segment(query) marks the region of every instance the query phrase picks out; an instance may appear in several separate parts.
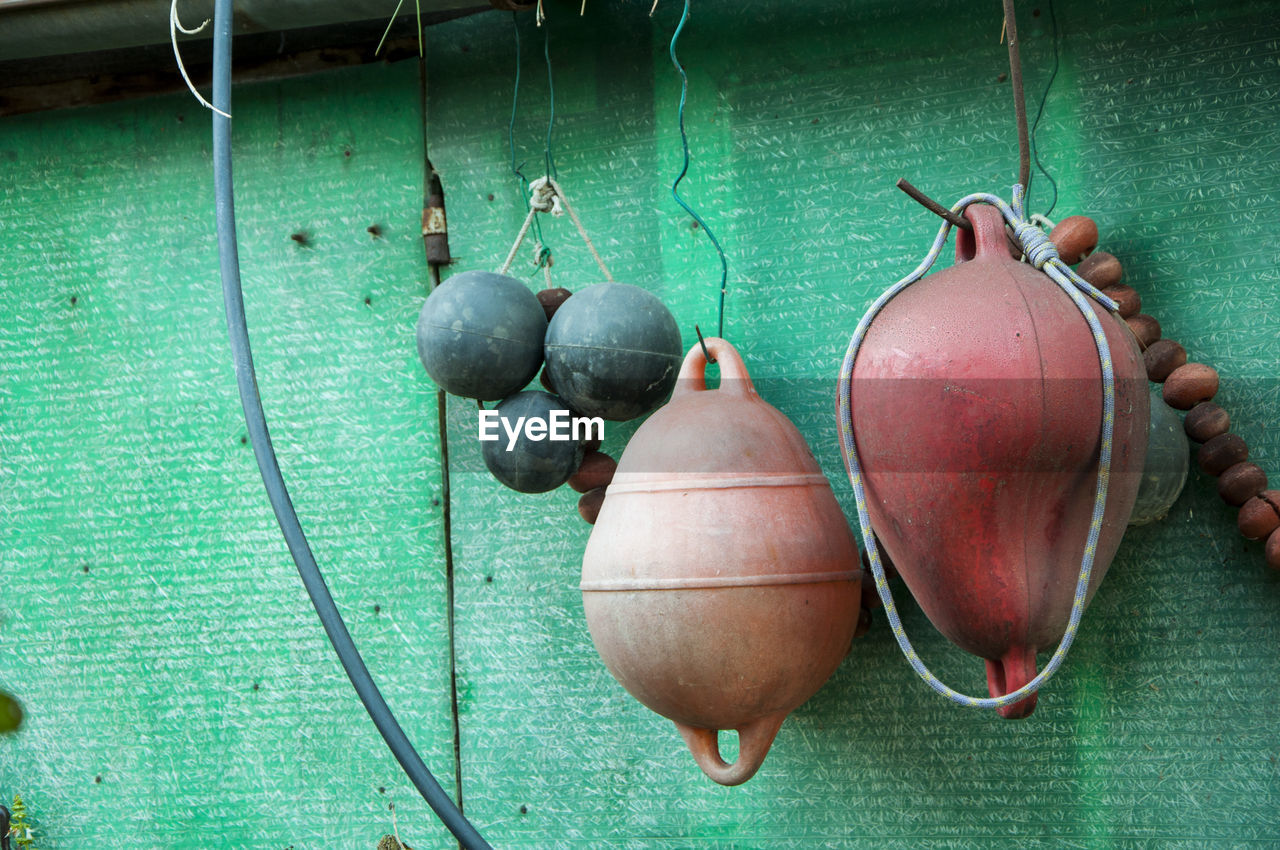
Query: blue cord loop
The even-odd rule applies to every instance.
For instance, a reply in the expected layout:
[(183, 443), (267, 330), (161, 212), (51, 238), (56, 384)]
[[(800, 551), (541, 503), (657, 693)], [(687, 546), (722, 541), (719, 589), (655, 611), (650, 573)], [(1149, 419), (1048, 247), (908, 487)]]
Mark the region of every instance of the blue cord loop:
[(1052, 677), (1064, 661), (1076, 635), (1083, 613), (1105, 512), (1112, 458), (1115, 414), (1115, 382), (1114, 367), (1104, 329), (1085, 297), (1093, 299), (1110, 311), (1118, 309), (1116, 303), (1080, 277), (1059, 259), (1056, 249), (1040, 229), (1027, 221), (1024, 209), (1024, 188), (1020, 184), (1013, 186), (1011, 204), (990, 193), (975, 193), (962, 198), (951, 209), (958, 214), (974, 203), (990, 204), (998, 209), (1031, 260), (1071, 298), (1089, 326), (1098, 353), (1103, 383), (1103, 411), (1100, 429), (1101, 441), (1093, 510), (1068, 623), (1060, 643), (1045, 667), (1027, 685), (1000, 697), (977, 698), (957, 692), (939, 680), (921, 661), (904, 630), (885, 577), (883, 562), (869, 518), (863, 471), (858, 457), (852, 423), (851, 392), (855, 360), (871, 323), (890, 300), (910, 285), (922, 279), (940, 255), (952, 224), (944, 221), (930, 249), (916, 269), (881, 294), (862, 317), (850, 341), (841, 369), (838, 387), (838, 428), (856, 504), (858, 519), (878, 593), (900, 649), (915, 672), (934, 690), (958, 704), (981, 708), (998, 708), (1011, 705), (1033, 694)]

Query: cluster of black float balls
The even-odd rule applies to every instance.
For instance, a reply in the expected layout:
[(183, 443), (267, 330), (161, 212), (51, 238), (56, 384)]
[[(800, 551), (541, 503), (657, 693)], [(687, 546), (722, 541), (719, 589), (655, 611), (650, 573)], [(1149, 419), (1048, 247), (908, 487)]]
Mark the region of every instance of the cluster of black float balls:
[[(570, 416), (625, 421), (645, 414), (663, 402), (674, 387), (682, 357), (681, 337), (673, 316), (658, 298), (640, 287), (615, 283), (597, 283), (572, 294), (558, 287), (535, 294), (518, 279), (490, 272), (468, 271), (455, 275), (431, 292), (419, 316), (416, 331), (418, 353), (430, 377), (447, 393), (484, 402), (497, 401), (499, 440), (481, 443), (486, 468), (503, 484), (522, 493), (541, 493), (557, 488), (578, 473), (584, 487), (600, 477), (599, 502), (615, 465), (589, 441), (531, 440), (523, 430), (509, 451), (506, 423), (514, 430), (521, 417), (549, 420), (554, 410), (568, 410)], [(525, 389), (545, 364), (541, 383), (553, 392)]]

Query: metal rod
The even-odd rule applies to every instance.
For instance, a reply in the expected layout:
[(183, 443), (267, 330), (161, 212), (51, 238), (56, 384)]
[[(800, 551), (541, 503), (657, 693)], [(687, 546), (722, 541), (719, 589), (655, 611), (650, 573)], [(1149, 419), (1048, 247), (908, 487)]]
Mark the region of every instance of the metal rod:
[[(452, 542), (450, 459), (448, 440), (448, 397), (444, 389), (438, 389), (436, 398), (440, 467), (440, 493), (438, 501), (441, 510), (446, 586), (445, 612), (448, 650), (452, 739), (454, 762), (454, 798), (459, 811), (465, 814), (463, 795), (463, 773), (457, 678), (455, 567)], [(419, 94), (421, 110), (424, 188), (423, 239), (431, 292), (441, 286), (441, 267), (452, 262), (449, 251), (443, 189), (441, 181), (429, 157), (428, 110), (428, 70), (425, 57), (419, 56)], [(391, 808), (394, 824), (395, 812), (393, 802)]]
[(1010, 80), (1014, 97), (1019, 147), (1019, 184), (1024, 187), (1024, 195), (1030, 192), (1030, 150), (1028, 125), (1018, 41), (1014, 0), (1002, 0), (1009, 51)]
[(703, 351), (705, 360), (709, 364), (715, 364), (717, 361), (711, 354), (707, 348), (705, 341), (698, 325), (695, 324), (695, 331)]
[(910, 197), (935, 214), (943, 218), (955, 226), (967, 230), (972, 230), (972, 224), (966, 219), (940, 204), (919, 190), (905, 179), (900, 178), (895, 185)]

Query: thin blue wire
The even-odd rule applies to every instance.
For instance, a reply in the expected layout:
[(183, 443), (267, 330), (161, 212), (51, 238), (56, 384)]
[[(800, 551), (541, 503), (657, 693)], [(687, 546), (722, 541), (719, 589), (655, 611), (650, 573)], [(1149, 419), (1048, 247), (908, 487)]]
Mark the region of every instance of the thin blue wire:
[[(518, 14), (513, 11), (512, 16), (516, 55), (514, 88), (513, 92), (512, 109), (508, 131), (508, 138), (512, 173), (518, 178), (522, 199), (526, 204), (530, 198), (529, 179), (522, 173), (523, 163), (517, 166), (514, 139), (514, 127), (517, 115), (521, 72), (521, 43)], [(544, 239), (539, 219), (535, 217), (533, 224), (536, 241), (543, 247), (531, 275), (536, 273), (550, 257), (551, 252)]]
[(711, 229), (693, 208), (681, 198), (678, 192), (678, 186), (687, 173), (690, 165), (690, 151), (684, 116), (688, 90), (688, 77), (677, 57), (676, 48), (678, 39), (688, 19), (690, 10), (690, 0), (685, 0), (682, 15), (674, 33), (670, 45), (670, 57), (681, 78), (682, 83), (678, 114), (679, 126), (683, 149), (683, 164), (679, 174), (672, 183), (671, 192), (674, 199), (701, 227), (707, 234), (717, 251), (721, 265), (721, 274), (718, 309), (718, 336), (723, 337), (724, 329), (724, 308), (727, 285), (727, 260), (723, 248)]
[(1049, 0), (1048, 7), (1051, 20), (1053, 53), (1054, 59), (1053, 69), (1047, 82), (1039, 104), (1038, 111), (1031, 128), (1030, 137), (1033, 156), (1038, 170), (1042, 173), (1051, 185), (1053, 192), (1053, 199), (1048, 208), (1043, 214), (1047, 218), (1056, 206), (1059, 194), (1057, 183), (1048, 171), (1040, 159), (1036, 138), (1036, 131), (1046, 106), (1048, 96), (1059, 70), (1060, 63), (1058, 39), (1059, 37), (1053, 0)]
[(511, 171), (520, 181), (522, 189), (529, 183), (521, 170), (523, 164), (517, 166), (516, 161), (516, 152), (514, 144), (514, 127), (517, 115), (521, 72), (521, 43), (518, 16), (513, 10), (512, 15), (513, 29), (515, 44), (515, 68), (514, 87), (511, 113), (508, 131), (509, 148), (511, 160)]
[(549, 98), (549, 116), (544, 154), (547, 174), (554, 179), (559, 179), (552, 153), (552, 137), (555, 121), (555, 93), (551, 59), (549, 49), (549, 27), (545, 21), (543, 25), (544, 37), (544, 55), (547, 67)]

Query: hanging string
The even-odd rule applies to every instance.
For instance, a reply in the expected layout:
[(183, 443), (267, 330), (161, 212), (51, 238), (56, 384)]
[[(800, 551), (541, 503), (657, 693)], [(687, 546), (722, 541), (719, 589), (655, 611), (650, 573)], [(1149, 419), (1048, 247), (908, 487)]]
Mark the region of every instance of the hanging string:
[(717, 251), (721, 266), (721, 274), (718, 303), (718, 337), (724, 337), (724, 308), (727, 285), (727, 260), (724, 250), (711, 229), (693, 208), (680, 197), (678, 190), (678, 186), (687, 173), (690, 165), (690, 149), (685, 124), (685, 111), (688, 89), (688, 77), (677, 56), (676, 48), (679, 37), (688, 19), (690, 10), (690, 0), (685, 0), (682, 15), (674, 33), (670, 45), (670, 57), (681, 78), (681, 94), (679, 103), (678, 120), (683, 150), (683, 162), (681, 170), (671, 185), (671, 193), (674, 199), (694, 220), (707, 234)]
[(555, 92), (551, 58), (549, 48), (549, 27), (543, 27), (544, 39), (544, 54), (547, 71), (549, 99), (549, 115), (544, 152), (546, 172), (547, 176), (554, 179), (559, 179), (552, 153), (552, 137), (555, 121)]
[[(404, 0), (399, 0), (393, 13), (374, 53), (375, 56), (379, 55), (386, 41), (390, 31), (403, 5)], [(421, 16), (421, 5), (420, 0), (415, 0), (418, 35), (419, 57), (424, 58), (423, 31)]]
[[(521, 42), (518, 13), (512, 11), (512, 17), (516, 56), (514, 85), (511, 114), (508, 133), (509, 148), (511, 159), (511, 171), (518, 181), (522, 199), (527, 203), (531, 197), (528, 178), (522, 173), (523, 163), (517, 165), (514, 138), (514, 127), (518, 111), (521, 71)], [(533, 223), (538, 244), (542, 247), (538, 259), (538, 266), (542, 265), (544, 252), (549, 259), (550, 249), (546, 247), (538, 220), (534, 219)]]
[(1058, 187), (1055, 180), (1045, 167), (1040, 158), (1035, 134), (1045, 109), (1050, 90), (1058, 74), (1060, 63), (1058, 40), (1059, 36), (1053, 0), (1049, 0), (1048, 5), (1052, 31), (1052, 40), (1054, 61), (1052, 70), (1043, 92), (1036, 115), (1031, 128), (1031, 143), (1034, 160), (1037, 168), (1049, 182), (1053, 193), (1051, 202), (1043, 214), (1047, 218), (1053, 211), (1058, 200)]
[(420, 0), (415, 0), (416, 25), (420, 59), (425, 58), (425, 53), (423, 41), (423, 27), (421, 13), (421, 5)]
[(514, 126), (518, 112), (521, 69), (521, 43), (518, 14), (512, 11), (512, 18), (515, 49), (515, 64), (514, 85), (511, 114), (509, 123), (508, 134), (509, 150), (511, 161), (511, 171), (519, 180), (523, 194), (524, 190), (527, 185), (527, 180), (516, 163), (516, 154), (514, 142)]
[(988, 193), (974, 193), (960, 200), (950, 209), (958, 214), (973, 203), (990, 204), (998, 208), (1030, 262), (1052, 279), (1073, 301), (1088, 324), (1097, 350), (1102, 377), (1103, 400), (1099, 457), (1093, 510), (1068, 623), (1059, 645), (1045, 668), (1023, 687), (1001, 697), (977, 698), (959, 693), (940, 681), (921, 661), (905, 633), (885, 577), (883, 564), (869, 516), (863, 475), (853, 431), (851, 397), (854, 366), (861, 345), (873, 320), (890, 300), (908, 286), (923, 278), (940, 254), (952, 224), (944, 221), (927, 255), (917, 268), (882, 294), (867, 311), (856, 328), (843, 361), (838, 386), (838, 424), (840, 439), (854, 493), (859, 523), (878, 594), (883, 603), (890, 626), (908, 663), (931, 688), (954, 702), (972, 707), (997, 708), (1016, 703), (1036, 692), (1060, 668), (1073, 642), (1084, 610), (1100, 532), (1104, 518), (1113, 447), (1115, 400), (1114, 369), (1105, 331), (1085, 297), (1089, 297), (1113, 312), (1117, 305), (1059, 260), (1055, 245), (1025, 216), (1022, 184), (1013, 187), (1011, 205)]
[(385, 43), (391, 29), (403, 5), (404, 0), (399, 0), (393, 12), (385, 30), (374, 52), (375, 56), (379, 55)]

